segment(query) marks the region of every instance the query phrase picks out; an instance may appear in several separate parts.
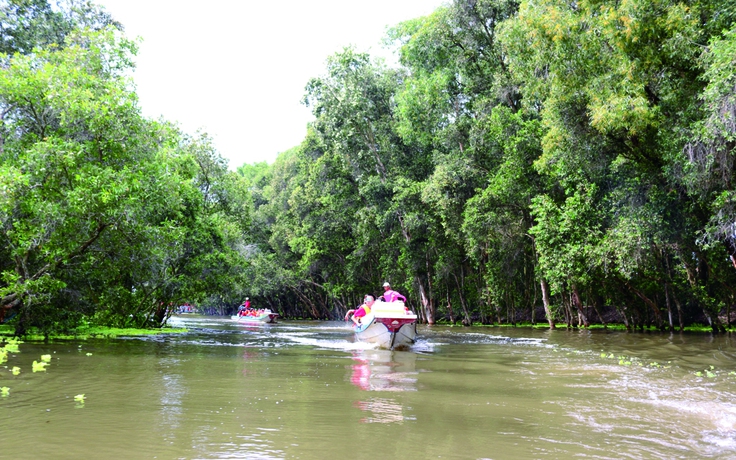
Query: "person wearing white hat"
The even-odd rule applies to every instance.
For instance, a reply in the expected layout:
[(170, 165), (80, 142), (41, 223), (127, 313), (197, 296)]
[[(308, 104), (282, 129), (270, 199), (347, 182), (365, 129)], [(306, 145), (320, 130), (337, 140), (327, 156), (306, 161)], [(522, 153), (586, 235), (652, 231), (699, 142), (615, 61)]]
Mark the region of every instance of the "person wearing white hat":
[(397, 300), (401, 300), (406, 303), (406, 297), (400, 294), (399, 292), (392, 290), (390, 284), (387, 282), (383, 283), (384, 293), (381, 297), (385, 302), (392, 302)]

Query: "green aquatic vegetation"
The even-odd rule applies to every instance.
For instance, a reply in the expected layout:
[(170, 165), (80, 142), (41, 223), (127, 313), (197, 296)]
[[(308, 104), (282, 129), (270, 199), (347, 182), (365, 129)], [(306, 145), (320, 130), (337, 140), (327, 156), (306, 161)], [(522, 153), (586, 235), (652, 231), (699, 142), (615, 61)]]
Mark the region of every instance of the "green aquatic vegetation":
[(43, 362), (38, 362), (34, 360), (32, 364), (32, 370), (34, 373), (37, 372), (45, 372), (46, 370), (47, 363), (42, 361)]
[[(58, 333), (49, 335), (45, 335), (34, 329), (29, 330), (28, 334), (24, 336), (27, 340), (34, 341), (59, 340), (77, 340), (100, 339), (108, 339), (122, 337), (133, 337), (148, 336), (166, 334), (177, 334), (189, 331), (185, 328), (172, 328), (168, 327), (153, 329), (127, 328), (119, 328), (96, 326), (82, 326), (63, 333)], [(13, 334), (12, 330), (0, 328), (0, 336)], [(16, 343), (22, 343), (21, 340)], [(15, 340), (11, 338), (7, 340)]]
[(702, 371), (698, 371), (694, 372), (694, 375), (698, 377), (714, 378), (716, 377), (718, 373), (713, 365), (710, 365), (709, 368)]
[(41, 355), (41, 361), (48, 363), (51, 361), (51, 355), (49, 354), (45, 354), (47, 355)]
[[(613, 359), (617, 360), (619, 365), (626, 366), (630, 366), (635, 365), (639, 367), (645, 367), (645, 363), (639, 358), (635, 357), (628, 357), (624, 355), (615, 356), (613, 353), (601, 352), (599, 356), (604, 359)], [(657, 368), (668, 368), (671, 366), (664, 366), (657, 362), (650, 362), (646, 367)]]
[(20, 367), (16, 366), (14, 366), (11, 371), (13, 375), (19, 375), (21, 370)]
[(93, 354), (89, 352), (85, 354), (87, 355), (85, 356), (92, 356)]
[(1, 364), (7, 361), (7, 351), (4, 350), (4, 348), (0, 348), (0, 364)]
[(1, 387), (0, 390), (0, 397), (5, 397), (9, 396), (10, 390), (10, 388), (8, 387)]
[(75, 396), (74, 397), (74, 401), (79, 402), (84, 402), (84, 401), (86, 398), (85, 394), (79, 394)]

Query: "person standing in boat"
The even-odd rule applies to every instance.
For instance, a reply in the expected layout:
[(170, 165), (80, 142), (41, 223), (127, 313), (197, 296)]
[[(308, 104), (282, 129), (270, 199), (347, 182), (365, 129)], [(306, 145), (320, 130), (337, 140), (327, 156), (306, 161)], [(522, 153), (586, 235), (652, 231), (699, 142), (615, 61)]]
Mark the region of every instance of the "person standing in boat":
[(246, 297), (245, 301), (241, 304), (238, 310), (238, 314), (239, 316), (243, 316), (247, 314), (249, 312), (250, 308), (250, 301), (248, 297)]
[(392, 290), (390, 284), (387, 282), (383, 283), (384, 293), (379, 299), (383, 299), (386, 302), (393, 302), (397, 300), (402, 300), (400, 301), (406, 302), (406, 297), (400, 294), (399, 292)]
[(360, 325), (360, 319), (368, 314), (371, 310), (371, 306), (374, 304), (375, 300), (372, 296), (366, 295), (364, 298), (364, 302), (359, 308), (354, 310), (352, 309), (346, 313), (345, 320), (351, 319), (356, 325)]

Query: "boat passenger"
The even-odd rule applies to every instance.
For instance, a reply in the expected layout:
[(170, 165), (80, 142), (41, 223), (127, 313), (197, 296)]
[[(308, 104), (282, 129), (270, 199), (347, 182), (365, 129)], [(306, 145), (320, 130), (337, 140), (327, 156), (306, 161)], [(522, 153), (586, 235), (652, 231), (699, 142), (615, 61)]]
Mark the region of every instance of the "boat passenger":
[(397, 300), (401, 300), (406, 303), (406, 297), (400, 294), (399, 292), (392, 290), (390, 284), (387, 282), (383, 283), (384, 293), (379, 299), (383, 299), (386, 302), (393, 302)]
[(250, 301), (248, 297), (247, 296), (245, 300), (238, 308), (238, 316), (245, 316), (249, 310), (250, 308)]
[(364, 302), (358, 309), (354, 310), (349, 310), (346, 315), (346, 321), (349, 317), (356, 325), (360, 325), (361, 318), (365, 316), (370, 313), (372, 304), (373, 306), (375, 299), (371, 296), (367, 294), (364, 298)]

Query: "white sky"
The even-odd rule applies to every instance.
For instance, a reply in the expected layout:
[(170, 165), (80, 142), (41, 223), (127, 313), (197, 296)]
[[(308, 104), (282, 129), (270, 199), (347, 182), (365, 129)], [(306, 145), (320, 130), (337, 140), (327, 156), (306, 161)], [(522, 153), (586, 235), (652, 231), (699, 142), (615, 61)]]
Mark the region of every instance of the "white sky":
[(245, 163), (265, 161), (272, 163), (279, 153), (299, 144), (305, 135), (307, 122), (312, 119), (309, 109), (300, 104), (308, 79), (324, 74), (326, 57), (349, 45), (354, 45), (361, 51), (370, 51), (372, 55), (391, 56), (380, 44), (387, 28), (402, 21), (429, 14), (444, 2), (440, 0), (377, 0), (357, 2), (348, 0), (274, 1), (254, 1), (216, 0), (192, 2), (169, 0), (96, 0), (126, 27), (126, 36), (142, 38), (134, 79), (144, 115), (154, 118), (161, 116), (170, 121), (178, 122), (186, 132), (193, 133), (200, 128), (212, 136), (220, 153), (229, 160), (231, 170)]

